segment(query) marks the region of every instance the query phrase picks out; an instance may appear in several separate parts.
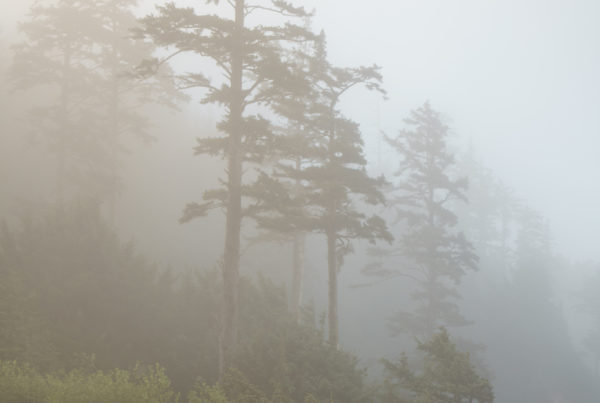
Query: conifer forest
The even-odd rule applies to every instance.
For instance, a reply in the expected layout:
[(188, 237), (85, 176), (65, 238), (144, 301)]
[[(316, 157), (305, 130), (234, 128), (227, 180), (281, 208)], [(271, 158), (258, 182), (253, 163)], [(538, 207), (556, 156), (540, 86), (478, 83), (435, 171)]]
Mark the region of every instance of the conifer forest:
[(170, 0), (0, 0), (0, 402), (57, 403), (145, 402), (160, 403), (600, 403), (600, 111), (600, 3), (592, 1), (492, 0)]

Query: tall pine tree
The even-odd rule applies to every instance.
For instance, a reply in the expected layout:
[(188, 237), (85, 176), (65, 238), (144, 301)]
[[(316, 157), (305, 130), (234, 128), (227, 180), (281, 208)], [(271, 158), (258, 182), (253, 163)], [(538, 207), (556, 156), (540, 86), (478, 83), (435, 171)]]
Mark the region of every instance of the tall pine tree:
[(290, 130), (277, 139), (276, 144), (283, 156), (270, 175), (262, 175), (262, 187), (259, 192), (270, 196), (264, 198), (264, 212), (257, 221), (264, 227), (295, 233), (312, 232), (325, 234), (327, 248), (328, 286), (328, 316), (329, 342), (336, 347), (339, 341), (338, 322), (338, 275), (344, 256), (352, 251), (354, 239), (365, 239), (371, 242), (381, 239), (391, 241), (392, 237), (384, 221), (379, 216), (367, 214), (368, 205), (384, 204), (385, 200), (380, 188), (386, 183), (382, 178), (372, 178), (367, 173), (361, 133), (357, 123), (343, 116), (339, 108), (340, 98), (351, 88), (362, 85), (368, 89), (385, 93), (381, 87), (381, 77), (378, 67), (339, 68), (331, 66), (326, 59), (324, 35), (317, 43), (316, 53), (310, 60), (308, 73), (312, 90), (303, 98), (292, 99), (278, 104), (278, 112), (288, 120)]
[[(222, 329), (220, 337), (220, 374), (230, 365), (237, 341), (240, 235), (243, 216), (247, 214), (241, 201), (246, 184), (243, 179), (244, 165), (259, 161), (267, 154), (271, 136), (270, 122), (261, 112), (261, 106), (268, 106), (279, 92), (297, 90), (293, 64), (288, 56), (295, 44), (302, 43), (313, 36), (301, 26), (292, 22), (295, 18), (308, 16), (304, 9), (282, 0), (264, 2), (241, 0), (222, 2), (211, 0), (205, 4), (214, 4), (221, 14), (206, 14), (193, 8), (179, 8), (172, 2), (158, 8), (158, 12), (143, 19), (144, 28), (142, 33), (158, 45), (174, 51), (163, 59), (147, 63), (146, 67), (151, 68), (181, 53), (193, 53), (212, 63), (212, 67), (223, 79), (209, 79), (202, 68), (179, 76), (181, 87), (205, 89), (205, 96), (202, 102), (216, 104), (224, 109), (223, 117), (217, 126), (222, 135), (218, 137), (198, 139), (196, 153), (220, 156), (228, 161), (222, 188), (204, 192), (204, 203), (191, 203), (185, 208), (181, 222), (205, 215), (210, 208), (222, 207), (226, 215), (224, 257), (222, 272), (223, 282)], [(270, 15), (271, 20), (283, 20), (280, 25), (252, 23), (252, 17), (264, 17)]]

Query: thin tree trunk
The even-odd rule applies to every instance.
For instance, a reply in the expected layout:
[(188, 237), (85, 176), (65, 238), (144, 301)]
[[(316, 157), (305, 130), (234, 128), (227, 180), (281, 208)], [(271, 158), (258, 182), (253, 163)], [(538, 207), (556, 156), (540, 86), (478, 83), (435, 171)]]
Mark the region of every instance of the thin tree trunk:
[(328, 291), (329, 301), (328, 314), (329, 334), (329, 343), (334, 346), (337, 347), (339, 343), (338, 324), (338, 299), (337, 276), (336, 241), (335, 231), (329, 229), (326, 234), (327, 238), (328, 267), (329, 281), (328, 285), (329, 287)]
[[(436, 256), (436, 246), (429, 243), (428, 250), (428, 257), (433, 262), (427, 268), (427, 297), (428, 297), (425, 322), (426, 341), (428, 340), (433, 336), (435, 319), (433, 307), (435, 298), (435, 284), (437, 276), (437, 260), (432, 259)], [(428, 192), (427, 209), (429, 230), (432, 231), (435, 226), (435, 219), (434, 206), (435, 202), (434, 195), (434, 187), (430, 182), (428, 185)], [(430, 154), (428, 157), (428, 171), (433, 173), (433, 162)]]
[(300, 316), (300, 309), (303, 297), (303, 285), (304, 263), (305, 237), (304, 233), (299, 232), (294, 234), (293, 247), (293, 268), (291, 300), (291, 310), (294, 320), (299, 324)]
[(118, 112), (118, 85), (116, 75), (112, 77), (114, 80), (111, 98), (112, 98), (110, 108), (111, 120), (110, 147), (110, 189), (108, 189), (108, 206), (109, 220), (113, 225), (115, 221), (117, 199), (118, 197), (118, 171), (119, 149), (119, 135)]
[(428, 280), (427, 288), (428, 286), (427, 292), (428, 298), (426, 311), (425, 326), (425, 340), (429, 340), (433, 336), (434, 330), (434, 324), (435, 320), (433, 310), (433, 306), (435, 287), (435, 278), (433, 277)]
[(62, 205), (64, 198), (65, 169), (66, 161), (66, 155), (67, 139), (70, 134), (69, 113), (69, 75), (71, 56), (70, 44), (66, 44), (63, 57), (63, 74), (61, 86), (60, 125), (57, 142), (57, 163), (56, 182), (57, 200), (60, 206)]
[[(110, 221), (114, 226), (116, 211), (116, 206), (118, 195), (118, 172), (119, 150), (119, 82), (118, 55), (116, 47), (113, 43), (111, 49), (111, 77), (112, 81), (110, 91), (110, 103), (109, 107), (110, 119), (110, 131), (109, 136), (110, 154), (110, 183), (108, 191), (108, 212)], [(116, 32), (116, 25), (114, 21), (117, 11), (113, 7), (112, 12), (112, 31)]]
[[(336, 202), (333, 189), (333, 184), (330, 184), (330, 192), (329, 197), (331, 197), (330, 205), (328, 206), (327, 227), (326, 233), (327, 239), (328, 267), (328, 271), (329, 279), (328, 288), (329, 303), (328, 307), (329, 343), (337, 348), (339, 343), (338, 312), (337, 262), (336, 253), (336, 244), (337, 236), (335, 223), (336, 211)], [(332, 102), (330, 106), (330, 111), (331, 127), (328, 136), (329, 163), (334, 160), (333, 147), (333, 141), (336, 129), (335, 114), (335, 108), (337, 101), (337, 96)]]
[[(304, 258), (305, 248), (305, 234), (300, 231), (293, 234), (293, 259), (290, 309), (293, 317), (296, 323), (299, 323), (300, 319), (300, 308), (302, 303), (303, 295)], [(301, 182), (298, 178), (295, 183), (295, 190), (297, 195), (301, 195), (303, 190)], [(302, 167), (302, 159), (297, 157), (295, 163), (297, 171), (300, 171)]]
[(226, 228), (224, 254), (224, 261), (222, 273), (223, 283), (223, 290), (221, 334), (219, 341), (219, 372), (220, 378), (230, 366), (233, 353), (237, 342), (239, 269), (240, 232), (242, 215), (241, 202), (242, 154), (241, 146), (242, 128), (242, 80), (243, 56), (244, 0), (236, 0), (235, 7), (235, 27), (233, 35), (234, 46), (231, 56), (231, 86), (232, 96), (229, 107), (229, 124), (228, 183), (228, 195), (226, 215)]

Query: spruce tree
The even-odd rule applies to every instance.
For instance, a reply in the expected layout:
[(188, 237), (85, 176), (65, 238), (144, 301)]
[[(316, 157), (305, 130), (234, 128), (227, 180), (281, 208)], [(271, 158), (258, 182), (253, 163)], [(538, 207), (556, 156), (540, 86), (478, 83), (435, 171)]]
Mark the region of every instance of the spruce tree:
[[(279, 92), (297, 90), (293, 65), (288, 57), (294, 46), (310, 39), (312, 35), (300, 25), (293, 23), (294, 18), (308, 18), (308, 13), (286, 1), (276, 0), (265, 2), (239, 0), (223, 2), (208, 0), (206, 5), (214, 4), (221, 14), (208, 14), (193, 8), (179, 8), (172, 2), (158, 8), (158, 12), (143, 19), (144, 29), (140, 32), (158, 45), (174, 51), (163, 59), (145, 63), (148, 70), (181, 53), (192, 53), (211, 63), (213, 68), (222, 79), (212, 79), (205, 75), (205, 68), (179, 75), (180, 87), (205, 89), (204, 103), (213, 103), (223, 108), (223, 117), (218, 126), (222, 136), (198, 139), (195, 153), (223, 157), (227, 162), (226, 176), (222, 181), (224, 187), (205, 192), (203, 203), (188, 203), (180, 220), (184, 222), (203, 215), (211, 208), (222, 207), (226, 215), (224, 257), (222, 271), (223, 282), (222, 331), (220, 337), (220, 374), (229, 367), (237, 341), (239, 269), (240, 257), (240, 235), (243, 216), (248, 214), (241, 201), (246, 184), (243, 177), (244, 165), (259, 161), (268, 153), (271, 135), (270, 123), (262, 107), (268, 106)], [(252, 17), (268, 17), (283, 20), (280, 25), (263, 25), (251, 22)]]
[(386, 201), (380, 188), (386, 183), (383, 178), (372, 178), (367, 174), (361, 132), (357, 123), (343, 116), (338, 106), (341, 96), (354, 87), (362, 85), (368, 89), (385, 93), (381, 87), (381, 77), (378, 67), (339, 68), (331, 66), (326, 59), (325, 42), (323, 34), (317, 44), (315, 55), (310, 60), (308, 73), (311, 89), (304, 99), (298, 98), (278, 103), (278, 112), (287, 119), (290, 131), (277, 138), (277, 147), (283, 156), (270, 175), (262, 175), (260, 193), (270, 196), (264, 198), (263, 211), (258, 220), (262, 226), (284, 232), (311, 232), (325, 234), (328, 260), (328, 316), (329, 342), (336, 347), (339, 341), (338, 324), (338, 274), (345, 255), (351, 252), (354, 239), (365, 239), (373, 243), (380, 239), (391, 241), (392, 237), (384, 221), (378, 216), (369, 214), (367, 206), (381, 204)]
[(460, 296), (456, 288), (462, 278), (468, 271), (476, 269), (477, 258), (471, 245), (457, 228), (457, 217), (450, 207), (453, 202), (466, 202), (465, 191), (467, 184), (467, 178), (453, 178), (454, 158), (447, 145), (448, 126), (443, 123), (440, 115), (427, 103), (412, 112), (409, 118), (405, 119), (406, 129), (401, 130), (396, 138), (386, 138), (398, 154), (399, 164), (392, 203), (400, 221), (404, 226), (402, 234), (398, 240), (398, 252), (405, 258), (399, 272), (414, 279), (417, 287), (411, 295), (417, 305), (413, 312), (402, 311), (395, 316), (391, 324), (397, 331), (430, 337), (439, 326), (460, 326), (468, 323), (460, 313), (456, 301)]

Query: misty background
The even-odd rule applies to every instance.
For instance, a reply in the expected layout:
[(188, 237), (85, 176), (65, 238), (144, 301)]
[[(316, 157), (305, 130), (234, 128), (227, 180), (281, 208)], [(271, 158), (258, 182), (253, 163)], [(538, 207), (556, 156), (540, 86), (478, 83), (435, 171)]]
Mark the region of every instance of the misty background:
[[(301, 5), (315, 12), (311, 29), (326, 32), (328, 54), (332, 64), (346, 66), (379, 64), (388, 98), (360, 88), (346, 96), (339, 107), (361, 126), (369, 174), (390, 176), (398, 168), (395, 154), (383, 135), (394, 137), (411, 111), (428, 101), (443, 117), (451, 132), (450, 147), (463, 171), (485, 171), (509, 189), (513, 199), (537, 213), (548, 228), (553, 260), (546, 268), (553, 294), (552, 305), (565, 320), (570, 358), (585, 368), (585, 389), (597, 389), (598, 377), (596, 364), (583, 343), (593, 326), (589, 315), (581, 310), (579, 293), (588, 279), (598, 271), (600, 255), (596, 237), (600, 230), (600, 158), (600, 115), (597, 110), (600, 100), (600, 27), (597, 23), (600, 4), (592, 0), (554, 1), (382, 1), (302, 0)], [(152, 141), (144, 144), (131, 140), (119, 171), (123, 181), (113, 218), (120, 239), (131, 240), (137, 250), (160, 269), (181, 273), (195, 269), (210, 270), (217, 267), (223, 254), (224, 216), (216, 213), (184, 225), (177, 223), (187, 202), (201, 199), (204, 190), (218, 184), (215, 173), (225, 169), (224, 160), (192, 155), (197, 138), (216, 134), (219, 109), (199, 104), (200, 92), (188, 91), (190, 102), (179, 102), (177, 111), (150, 105)], [(340, 346), (358, 356), (374, 380), (383, 373), (380, 358), (397, 358), (408, 346), (388, 331), (389, 318), (406, 300), (410, 287), (402, 278), (374, 279), (364, 275), (362, 269), (371, 262), (368, 242), (360, 240), (340, 271)], [(52, 173), (47, 170), (47, 152), (28, 133), (26, 113), (30, 95), (12, 91), (6, 79), (0, 82), (0, 217), (11, 224), (24, 213), (52, 201)], [(455, 332), (486, 347), (479, 355), (499, 402), (515, 401), (509, 374), (512, 365), (502, 344), (511, 322), (510, 307), (504, 312), (486, 312), (484, 308), (495, 305), (486, 299), (485, 286), (510, 299), (500, 284), (513, 281), (516, 269), (491, 265), (480, 255), (480, 270), (467, 274), (461, 285), (461, 309), (474, 324)], [(290, 245), (273, 243), (242, 247), (241, 274), (251, 276), (261, 273), (280, 285), (289, 282), (289, 263)], [(317, 236), (309, 236), (306, 244), (304, 302), (313, 302), (318, 316), (327, 310), (326, 252)], [(0, 0), (0, 68), (5, 78), (11, 64), (11, 46), (21, 41), (17, 23), (27, 18), (30, 1)], [(143, 16), (155, 9), (152, 1), (138, 4), (136, 14)], [(196, 60), (183, 58), (173, 62), (173, 69), (185, 69)], [(248, 244), (255, 228), (242, 233), (242, 242)], [(537, 295), (535, 281), (522, 295)], [(586, 401), (563, 394), (558, 401)], [(580, 376), (568, 371), (560, 376)]]

